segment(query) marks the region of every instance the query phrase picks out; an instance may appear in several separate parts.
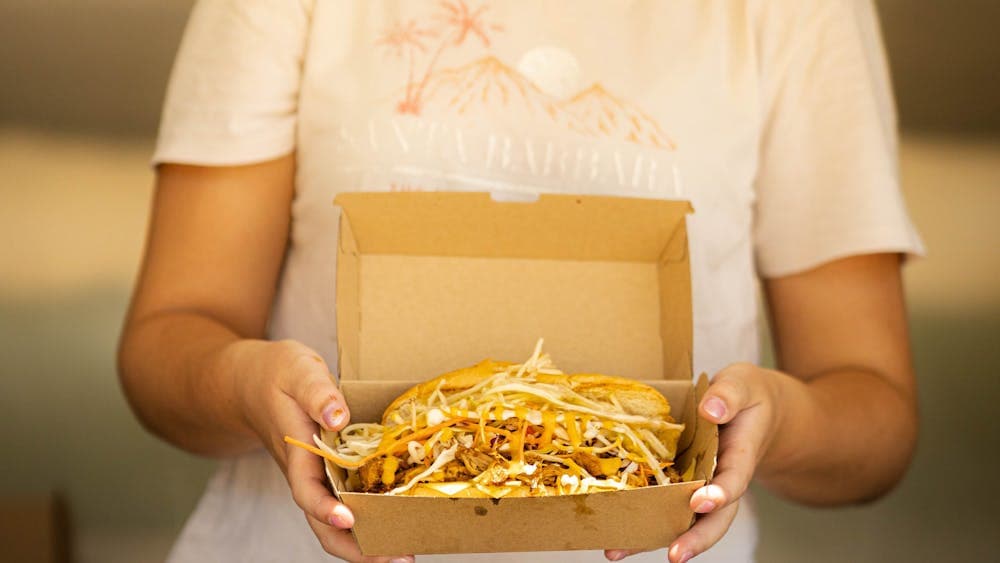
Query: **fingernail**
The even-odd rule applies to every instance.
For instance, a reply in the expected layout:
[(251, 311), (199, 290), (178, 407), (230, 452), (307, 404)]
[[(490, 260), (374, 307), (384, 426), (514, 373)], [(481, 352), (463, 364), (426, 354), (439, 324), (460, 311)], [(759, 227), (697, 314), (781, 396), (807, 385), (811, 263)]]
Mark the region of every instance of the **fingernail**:
[(414, 559), (411, 557), (398, 557), (390, 559), (390, 563), (413, 563)]
[(617, 550), (613, 551), (609, 551), (607, 554), (607, 558), (611, 561), (619, 561), (625, 558), (627, 554), (626, 555), (626, 551)]
[(705, 494), (710, 497), (713, 497), (717, 499), (723, 500), (726, 498), (726, 494), (724, 490), (718, 485), (713, 484), (709, 484), (704, 487)]
[(703, 501), (695, 508), (695, 512), (700, 513), (707, 513), (712, 511), (716, 508), (716, 504), (711, 501)]
[(724, 418), (726, 414), (726, 407), (724, 403), (720, 398), (712, 397), (707, 399), (704, 405), (704, 410), (712, 417), (720, 420)]
[(336, 403), (332, 403), (325, 408), (322, 414), (323, 419), (328, 429), (335, 428), (343, 422), (346, 413), (342, 406)]
[(330, 520), (331, 525), (344, 529), (352, 527), (354, 523), (353, 513), (344, 505), (338, 505), (333, 508)]
[(692, 552), (688, 551), (681, 555), (680, 559), (678, 559), (677, 563), (685, 563), (690, 560), (693, 556)]

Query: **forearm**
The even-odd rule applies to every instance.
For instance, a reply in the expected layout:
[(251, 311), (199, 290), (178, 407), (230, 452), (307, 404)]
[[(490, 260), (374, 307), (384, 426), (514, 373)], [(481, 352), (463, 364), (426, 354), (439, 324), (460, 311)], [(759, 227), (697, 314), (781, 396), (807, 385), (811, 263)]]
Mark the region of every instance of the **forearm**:
[(258, 447), (260, 443), (240, 410), (236, 384), (240, 376), (240, 357), (246, 353), (246, 349), (266, 344), (260, 341), (242, 340), (232, 329), (206, 315), (184, 312), (165, 312), (130, 321), (124, 331), (119, 351), (119, 371), (124, 390), (134, 411), (147, 428), (164, 439), (186, 450), (203, 455), (216, 456), (234, 455)]
[(819, 375), (806, 382), (784, 374), (773, 376), (777, 428), (758, 468), (756, 477), (768, 489), (799, 502), (816, 505), (834, 505), (871, 500), (885, 493), (899, 481), (909, 463), (915, 446), (918, 425), (915, 398), (906, 391), (896, 388), (883, 376), (860, 369), (841, 369)]
[(723, 536), (736, 515), (738, 503), (753, 478), (781, 496), (810, 505), (840, 505), (871, 500), (887, 492), (899, 481), (913, 454), (917, 433), (916, 390), (910, 359), (898, 256), (893, 253), (847, 257), (797, 274), (765, 280), (777, 361), (787, 373), (738, 362), (718, 371), (698, 407), (699, 416), (720, 425), (718, 465), (712, 482), (694, 491), (688, 506), (702, 515), (691, 529), (675, 541), (670, 550), (671, 561), (685, 560), (706, 550)]

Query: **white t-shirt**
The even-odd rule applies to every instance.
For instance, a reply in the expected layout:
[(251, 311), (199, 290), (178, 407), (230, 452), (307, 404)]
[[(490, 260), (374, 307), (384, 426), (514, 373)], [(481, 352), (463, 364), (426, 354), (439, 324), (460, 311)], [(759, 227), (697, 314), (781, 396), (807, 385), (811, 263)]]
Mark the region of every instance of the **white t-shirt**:
[[(713, 373), (733, 361), (758, 361), (756, 278), (788, 275), (846, 255), (888, 251), (921, 253), (922, 246), (907, 216), (898, 185), (894, 115), (876, 17), (870, 0), (513, 1), (463, 0), (201, 0), (192, 13), (170, 83), (154, 161), (221, 166), (257, 162), (297, 151), (298, 166), (290, 246), (270, 324), (270, 337), (299, 339), (335, 363), (334, 262), (338, 215), (331, 203), (337, 191), (439, 189), (581, 192), (690, 199), (696, 211), (689, 219), (694, 309), (694, 370)], [(171, 561), (327, 561), (291, 497), (280, 471), (263, 452), (223, 462), (172, 552)], [(750, 561), (757, 533), (746, 502), (728, 536), (699, 561)], [(601, 553), (538, 554), (537, 560), (604, 561)], [(528, 554), (476, 556), (489, 561), (531, 561)], [(662, 552), (636, 559), (663, 560)], [(440, 559), (465, 562), (468, 555)]]

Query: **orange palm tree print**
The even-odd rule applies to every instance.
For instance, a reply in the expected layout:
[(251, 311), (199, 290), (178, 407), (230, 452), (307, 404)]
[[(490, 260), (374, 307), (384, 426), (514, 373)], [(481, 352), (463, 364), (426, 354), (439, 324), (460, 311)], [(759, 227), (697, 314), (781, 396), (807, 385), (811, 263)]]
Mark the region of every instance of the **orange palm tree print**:
[(437, 33), (432, 30), (420, 28), (414, 19), (403, 23), (399, 23), (390, 28), (377, 39), (376, 45), (385, 48), (388, 53), (397, 58), (406, 58), (408, 70), (405, 99), (398, 106), (399, 113), (412, 113), (410, 110), (412, 105), (414, 84), (414, 59), (417, 52), (426, 54), (427, 48), (424, 41), (437, 37)]
[[(422, 29), (413, 20), (393, 26), (376, 41), (377, 45), (387, 47), (394, 56), (405, 56), (407, 60), (408, 76), (404, 98), (397, 106), (397, 112), (404, 114), (419, 115), (423, 102), (423, 96), (428, 82), (441, 56), (447, 49), (462, 46), (471, 35), (479, 39), (485, 48), (491, 45), (490, 34), (503, 30), (502, 26), (487, 21), (485, 15), (490, 5), (484, 4), (472, 9), (466, 0), (442, 0), (439, 4), (439, 14), (434, 18), (438, 23), (437, 29)], [(415, 80), (417, 52), (424, 55), (427, 51), (424, 41), (430, 39), (439, 40), (419, 80)]]
[(461, 45), (465, 40), (470, 32), (477, 36), (486, 48), (490, 46), (489, 32), (502, 30), (501, 26), (485, 22), (483, 18), (484, 13), (488, 11), (489, 6), (484, 4), (472, 11), (464, 0), (444, 0), (440, 4), (444, 14), (439, 15), (438, 19), (457, 32), (454, 37), (454, 45)]

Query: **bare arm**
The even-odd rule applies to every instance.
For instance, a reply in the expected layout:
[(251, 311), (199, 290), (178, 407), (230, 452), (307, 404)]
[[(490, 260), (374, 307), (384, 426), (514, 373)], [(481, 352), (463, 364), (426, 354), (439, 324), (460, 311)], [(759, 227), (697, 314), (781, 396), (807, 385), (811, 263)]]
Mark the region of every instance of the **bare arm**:
[(188, 451), (222, 457), (264, 446), (285, 474), (293, 497), (325, 551), (351, 561), (386, 561), (386, 557), (363, 557), (348, 530), (354, 523), (352, 512), (330, 495), (319, 458), (303, 450), (286, 446), (282, 439), (285, 434), (308, 442), (320, 426), (338, 430), (349, 422), (349, 411), (323, 360), (314, 351), (295, 341), (270, 342), (263, 339), (288, 238), (293, 193), (294, 157), (290, 155), (266, 163), (234, 167), (160, 166), (145, 260), (119, 348), (120, 379), (135, 413), (151, 431)]
[(778, 396), (778, 430), (758, 469), (759, 480), (770, 489), (800, 502), (812, 504), (840, 504), (873, 499), (888, 491), (902, 476), (912, 457), (918, 428), (916, 388), (912, 365), (898, 255), (870, 255), (838, 261), (813, 271), (765, 282), (780, 369), (791, 376), (775, 377)]
[[(765, 286), (781, 371), (765, 369), (751, 364), (734, 364), (717, 373), (699, 408), (699, 415), (721, 425), (719, 462), (714, 480), (691, 495), (690, 508), (701, 515), (695, 525), (672, 544), (668, 554), (673, 563), (681, 563), (710, 548), (724, 535), (735, 516), (738, 502), (755, 476), (769, 489), (799, 502), (816, 505), (838, 505), (869, 500), (884, 494), (900, 479), (911, 459), (917, 434), (916, 390), (911, 364), (898, 254), (880, 254), (845, 258), (797, 275), (765, 281)], [(616, 561), (628, 552), (609, 549), (607, 556)]]
[(699, 409), (700, 415), (721, 424), (719, 465), (714, 481), (693, 494), (690, 507), (703, 515), (695, 526), (675, 542), (669, 553), (675, 563), (707, 549), (722, 537), (735, 516), (738, 501), (755, 475), (771, 490), (802, 503), (818, 505), (844, 504), (872, 499), (886, 492), (900, 479), (912, 456), (917, 432), (916, 393), (911, 364), (898, 254), (877, 254), (841, 259), (803, 273), (765, 281), (780, 366), (784, 371), (769, 370), (748, 364), (735, 364), (717, 374)]
[(137, 415), (150, 430), (178, 446), (200, 454), (225, 455), (260, 447), (260, 442), (235, 405), (234, 370), (224, 364), (233, 360), (226, 356), (227, 347), (242, 339), (262, 339), (286, 243), (289, 224), (294, 159), (290, 156), (258, 165), (234, 167), (199, 167), (166, 164), (159, 169), (145, 258), (118, 352), (122, 384)]

